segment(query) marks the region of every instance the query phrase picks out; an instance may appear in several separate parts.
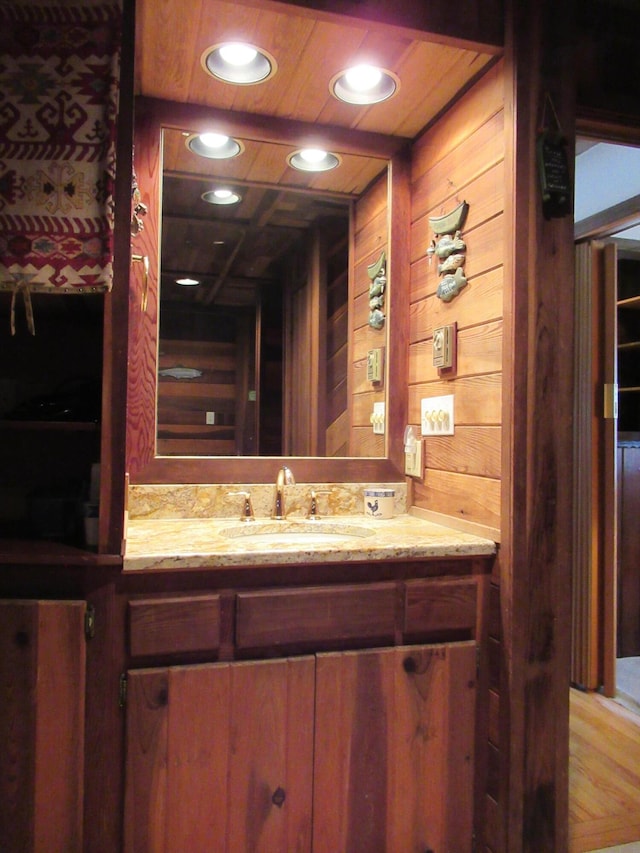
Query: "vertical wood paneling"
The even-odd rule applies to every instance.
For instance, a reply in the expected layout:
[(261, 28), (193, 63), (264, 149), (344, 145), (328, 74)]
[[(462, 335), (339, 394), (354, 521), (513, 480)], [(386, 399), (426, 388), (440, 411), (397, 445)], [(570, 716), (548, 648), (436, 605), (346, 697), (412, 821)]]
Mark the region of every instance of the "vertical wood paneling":
[[(228, 853), (238, 850), (270, 851), (274, 850), (309, 850), (311, 833), (311, 805), (313, 733), (314, 658), (305, 658), (233, 665), (231, 685), (230, 752), (230, 770), (228, 780), (228, 804), (229, 810)], [(284, 796), (283, 804), (277, 805), (280, 790)]]
[(283, 448), (285, 454), (295, 456), (316, 456), (314, 445), (317, 439), (318, 391), (318, 359), (319, 325), (326, 326), (326, 314), (321, 316), (318, 286), (318, 258), (319, 248), (315, 234), (310, 234), (303, 242), (294, 267), (295, 272), (289, 271), (285, 294), (285, 358)]
[(6, 601), (0, 604), (0, 710), (0, 846), (8, 851), (46, 851), (50, 853), (78, 853), (82, 850), (85, 678), (84, 602)]
[(165, 826), (167, 818), (168, 728), (169, 679), (167, 670), (147, 670), (129, 674), (127, 689), (126, 776), (125, 788), (124, 853), (167, 853), (165, 842)]
[(128, 693), (125, 828), (125, 850), (129, 853), (175, 853), (179, 850), (253, 851), (310, 850), (314, 693), (314, 658), (306, 657), (293, 660), (190, 666), (130, 672)]
[(619, 555), (617, 657), (640, 656), (640, 537), (635, 533), (640, 515), (640, 446), (625, 446), (618, 450), (619, 467), (620, 521)]
[(36, 764), (35, 773), (35, 827), (34, 850), (50, 853), (70, 853), (82, 850), (83, 830), (84, 762), (86, 643), (84, 632), (85, 602), (49, 602), (43, 601), (38, 604), (37, 676), (34, 685), (37, 711), (35, 737)]
[(0, 835), (9, 850), (27, 851), (33, 849), (34, 833), (34, 782), (36, 758), (34, 737), (36, 708), (33, 699), (33, 683), (37, 667), (37, 609), (24, 603), (4, 602), (0, 606), (0, 646), (2, 650), (0, 657), (0, 800)]
[[(125, 344), (129, 321), (129, 281), (131, 236), (129, 216), (117, 214), (114, 220), (113, 289), (105, 298), (104, 305), (102, 414), (100, 436), (101, 441), (100, 458), (103, 472), (100, 487), (99, 547), (100, 553), (117, 554), (121, 553), (125, 530), (126, 496), (123, 486), (127, 469), (126, 449), (127, 439), (126, 402), (128, 391), (128, 348)], [(114, 188), (114, 211), (130, 210), (133, 150), (134, 59), (136, 24), (136, 0), (122, 0), (122, 11), (116, 149), (115, 153), (116, 177)]]
[(597, 338), (597, 326), (593, 323), (599, 312), (592, 302), (599, 289), (594, 284), (599, 253), (589, 243), (576, 247), (576, 333), (575, 348), (576, 394), (574, 403), (575, 437), (574, 457), (576, 468), (574, 495), (576, 518), (574, 537), (573, 591), (572, 604), (572, 651), (571, 682), (586, 688), (595, 689), (598, 685), (598, 623), (597, 612), (598, 580), (597, 567), (599, 526), (597, 522), (597, 502), (593, 487), (593, 453), (599, 442), (594, 442), (593, 431), (598, 429), (597, 421), (593, 416), (593, 403), (596, 391), (593, 372), (597, 365), (601, 345)]
[(129, 316), (126, 469), (132, 477), (154, 458), (156, 430), (156, 391), (158, 299), (160, 254), (159, 250), (161, 163), (159, 123), (149, 114), (138, 108), (136, 115), (134, 166), (142, 202), (147, 206), (148, 213), (144, 218), (144, 230), (131, 239), (131, 252), (149, 259), (149, 277), (145, 280), (143, 263), (132, 261), (129, 285)]
[(360, 851), (387, 850), (472, 850), (473, 782), (473, 728), (475, 693), (475, 644), (468, 643), (451, 646), (409, 647), (370, 652), (350, 652), (317, 656), (317, 679), (314, 814), (322, 818), (314, 822), (313, 850), (319, 853), (333, 853), (337, 850)]
[(325, 455), (330, 456), (347, 455), (349, 439), (348, 414), (349, 296), (348, 290), (349, 250), (349, 242), (348, 238), (327, 247), (327, 325), (326, 348), (326, 386), (327, 400), (325, 414)]
[(168, 762), (165, 848), (167, 852), (180, 850), (201, 851), (213, 849), (217, 839), (225, 839), (228, 798), (227, 788), (230, 728), (229, 724), (230, 674), (228, 667), (211, 668), (177, 667), (170, 670), (167, 743), (167, 758)]
[[(553, 102), (557, 124), (564, 129), (575, 127), (575, 70), (573, 49), (577, 4), (541, 0), (534, 4), (507, 4), (506, 104), (509, 117), (507, 159), (508, 201), (505, 212), (511, 235), (505, 254), (505, 342), (504, 383), (502, 523), (500, 585), (509, 731), (500, 766), (501, 807), (506, 827), (505, 850), (567, 850), (568, 676), (570, 665), (571, 583), (573, 511), (573, 392), (574, 260), (572, 215), (545, 220), (536, 165), (536, 138), (545, 103)], [(567, 157), (571, 164), (575, 152), (569, 135)]]

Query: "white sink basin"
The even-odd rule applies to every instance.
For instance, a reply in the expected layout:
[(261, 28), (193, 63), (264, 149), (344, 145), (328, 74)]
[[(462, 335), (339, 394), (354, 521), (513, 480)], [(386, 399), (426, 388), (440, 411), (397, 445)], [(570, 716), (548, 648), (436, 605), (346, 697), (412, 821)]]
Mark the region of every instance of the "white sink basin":
[(278, 548), (303, 549), (307, 547), (323, 547), (343, 544), (350, 540), (364, 538), (373, 535), (374, 530), (366, 526), (322, 519), (315, 521), (304, 520), (294, 521), (271, 520), (241, 523), (220, 531), (222, 536), (236, 541), (244, 547), (253, 548)]

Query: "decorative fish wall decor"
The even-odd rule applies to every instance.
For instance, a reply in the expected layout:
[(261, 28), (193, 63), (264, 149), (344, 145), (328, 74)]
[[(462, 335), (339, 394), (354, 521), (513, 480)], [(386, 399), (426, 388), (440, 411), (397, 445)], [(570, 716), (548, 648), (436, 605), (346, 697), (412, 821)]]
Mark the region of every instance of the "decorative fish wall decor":
[(427, 254), (430, 260), (434, 255), (439, 259), (438, 272), (443, 277), (437, 288), (436, 294), (442, 301), (449, 302), (466, 286), (467, 282), (463, 269), (466, 258), (466, 244), (461, 235), (461, 230), (465, 222), (469, 207), (467, 201), (461, 201), (455, 209), (439, 217), (429, 217), (430, 226), (434, 232), (435, 236), (427, 250)]

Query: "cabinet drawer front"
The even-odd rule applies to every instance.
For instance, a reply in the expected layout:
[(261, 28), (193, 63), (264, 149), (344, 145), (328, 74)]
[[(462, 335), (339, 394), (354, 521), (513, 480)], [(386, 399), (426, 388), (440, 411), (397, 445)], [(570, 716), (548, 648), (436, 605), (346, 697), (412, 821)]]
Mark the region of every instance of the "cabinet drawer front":
[(220, 596), (216, 595), (184, 596), (160, 599), (141, 599), (129, 602), (129, 627), (130, 649), (132, 657), (168, 654), (192, 653), (218, 650), (220, 646), (221, 625)]
[(463, 580), (446, 580), (410, 581), (406, 583), (404, 632), (408, 636), (440, 631), (460, 631), (467, 630), (475, 634), (477, 619), (477, 603), (478, 595), (476, 580), (461, 579)]
[(361, 639), (371, 641), (391, 642), (394, 638), (396, 603), (395, 584), (380, 583), (363, 586), (332, 587), (305, 589), (294, 589), (241, 593), (237, 597), (236, 632), (236, 646), (240, 649), (293, 645), (298, 643), (329, 642)]

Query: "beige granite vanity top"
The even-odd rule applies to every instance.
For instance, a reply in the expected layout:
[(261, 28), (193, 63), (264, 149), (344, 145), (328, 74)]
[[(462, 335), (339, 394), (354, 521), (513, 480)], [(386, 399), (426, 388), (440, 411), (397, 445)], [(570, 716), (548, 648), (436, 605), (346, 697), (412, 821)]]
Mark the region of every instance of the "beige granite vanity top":
[[(470, 556), (490, 556), (496, 552), (496, 544), (491, 540), (452, 529), (404, 513), (385, 520), (369, 519), (363, 515), (325, 517), (313, 522), (298, 517), (276, 522), (265, 518), (247, 522), (228, 518), (135, 519), (129, 522), (124, 565), (124, 571), (152, 571), (209, 568), (214, 569), (318, 563), (318, 564)], [(245, 535), (267, 532), (254, 540)]]

